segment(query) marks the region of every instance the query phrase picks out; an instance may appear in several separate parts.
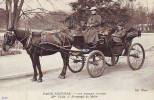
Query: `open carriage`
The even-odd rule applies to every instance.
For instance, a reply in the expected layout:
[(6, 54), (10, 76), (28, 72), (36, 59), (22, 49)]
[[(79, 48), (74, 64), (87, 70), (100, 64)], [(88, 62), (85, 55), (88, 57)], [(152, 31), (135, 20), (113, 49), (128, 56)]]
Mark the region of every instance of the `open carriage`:
[(93, 78), (101, 76), (106, 68), (109, 66), (113, 66), (118, 63), (119, 58), (120, 56), (124, 56), (127, 57), (127, 62), (129, 66), (132, 70), (137, 70), (141, 68), (143, 66), (145, 58), (145, 52), (143, 47), (140, 43), (136, 43), (132, 44), (132, 42), (133, 38), (138, 37), (142, 34), (141, 33), (136, 36), (135, 36), (128, 34), (129, 32), (123, 36), (122, 41), (121, 43), (117, 43), (113, 41), (113, 37), (109, 35), (103, 34), (98, 34), (99, 38), (99, 42), (90, 46), (85, 44), (84, 37), (82, 36), (76, 36), (74, 37), (75, 47), (79, 47), (80, 49), (80, 51), (71, 51), (71, 55), (69, 61), (69, 70), (70, 68), (71, 72), (76, 73), (82, 71), (83, 68), (86, 67), (89, 74)]
[[(119, 60), (119, 56), (126, 56), (127, 58), (128, 65), (134, 70), (136, 70), (140, 69), (143, 65), (145, 58), (145, 53), (144, 49), (142, 45), (138, 43), (132, 44), (133, 38), (141, 36), (141, 32), (138, 31), (134, 29), (129, 29), (129, 31), (126, 31), (126, 34), (122, 35), (121, 42), (117, 42), (115, 41), (117, 37), (113, 35), (101, 33), (102, 34), (98, 34), (95, 36), (98, 36), (98, 41), (95, 42), (97, 43), (87, 44), (84, 40), (83, 36), (75, 36), (74, 39), (70, 38), (71, 36), (65, 33), (49, 33), (45, 35), (45, 40), (43, 33), (34, 32), (30, 33), (26, 31), (22, 30), (13, 30), (7, 31), (5, 35), (4, 35), (3, 50), (5, 51), (9, 50), (10, 47), (12, 47), (16, 40), (20, 41), (24, 46), (29, 55), (32, 57), (32, 61), (35, 65), (39, 65), (38, 71), (39, 69), (39, 81), (42, 82), (42, 73), (40, 65), (39, 56), (42, 56), (51, 55), (57, 52), (60, 52), (62, 56), (64, 64), (62, 72), (60, 75), (60, 78), (65, 78), (66, 71), (69, 61), (69, 68), (72, 72), (76, 73), (81, 71), (85, 65), (91, 77), (98, 77), (102, 75), (104, 71), (108, 66), (107, 65), (111, 66), (115, 65), (118, 61)], [(70, 49), (72, 45), (80, 49), (79, 51), (75, 50), (70, 50)], [(38, 77), (34, 76), (33, 80), (36, 81)], [(111, 58), (108, 62), (107, 58)], [(60, 42), (60, 45), (57, 43)], [(37, 61), (33, 61), (36, 60), (37, 58)], [(36, 66), (33, 67), (36, 68)], [(36, 75), (36, 73), (33, 74)]]

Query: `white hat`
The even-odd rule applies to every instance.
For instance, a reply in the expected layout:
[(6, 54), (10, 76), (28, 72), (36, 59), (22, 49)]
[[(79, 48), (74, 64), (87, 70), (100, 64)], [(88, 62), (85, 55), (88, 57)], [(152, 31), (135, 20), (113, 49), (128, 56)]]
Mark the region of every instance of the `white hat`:
[(90, 11), (91, 10), (96, 10), (98, 8), (94, 7), (91, 7)]

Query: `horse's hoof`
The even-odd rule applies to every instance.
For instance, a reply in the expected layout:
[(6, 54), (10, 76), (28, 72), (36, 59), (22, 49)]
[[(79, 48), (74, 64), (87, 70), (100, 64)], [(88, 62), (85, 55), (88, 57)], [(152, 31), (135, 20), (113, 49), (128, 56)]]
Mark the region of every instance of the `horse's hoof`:
[(65, 76), (61, 75), (59, 75), (60, 80), (61, 79), (65, 79)]
[(42, 79), (38, 79), (37, 82), (41, 83), (43, 80)]
[(37, 78), (32, 78), (31, 81), (35, 82), (36, 80), (37, 82)]

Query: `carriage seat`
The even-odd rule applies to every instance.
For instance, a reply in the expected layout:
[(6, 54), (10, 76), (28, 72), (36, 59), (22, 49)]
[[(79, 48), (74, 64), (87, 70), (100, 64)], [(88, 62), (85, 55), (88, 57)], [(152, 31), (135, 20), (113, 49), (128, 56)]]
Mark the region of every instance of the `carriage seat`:
[(43, 32), (32, 32), (32, 36), (41, 37), (41, 33)]

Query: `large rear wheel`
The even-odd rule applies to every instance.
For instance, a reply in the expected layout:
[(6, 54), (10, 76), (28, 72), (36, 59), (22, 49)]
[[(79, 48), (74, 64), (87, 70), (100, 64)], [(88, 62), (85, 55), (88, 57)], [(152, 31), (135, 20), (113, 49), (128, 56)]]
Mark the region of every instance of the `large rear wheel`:
[(105, 58), (102, 52), (98, 51), (99, 50), (95, 50), (91, 52), (88, 57), (86, 61), (86, 67), (88, 72), (90, 76), (94, 78), (98, 77), (102, 75), (106, 67), (105, 64), (106, 66), (105, 59)]
[(136, 43), (131, 46), (130, 47), (128, 52), (127, 59), (128, 64), (132, 70), (138, 70), (143, 66), (145, 59), (145, 53), (144, 49), (142, 45), (138, 43)]

